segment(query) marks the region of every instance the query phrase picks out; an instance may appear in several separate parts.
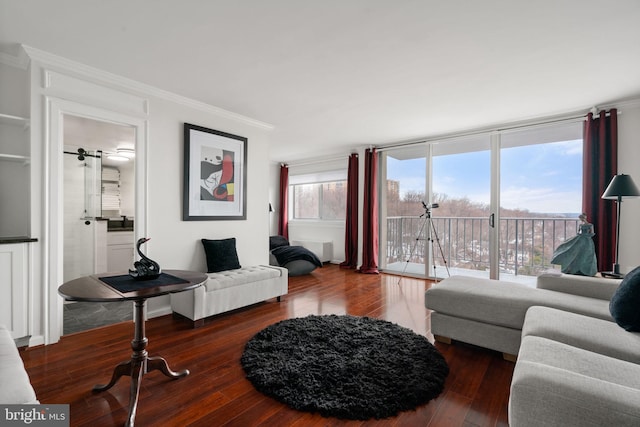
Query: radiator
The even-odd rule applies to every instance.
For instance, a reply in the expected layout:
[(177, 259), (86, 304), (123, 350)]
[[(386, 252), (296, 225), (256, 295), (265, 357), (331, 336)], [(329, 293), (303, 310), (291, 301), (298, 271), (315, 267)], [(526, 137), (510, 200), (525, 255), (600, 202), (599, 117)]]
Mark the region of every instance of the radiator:
[(326, 241), (304, 240), (294, 240), (289, 243), (293, 246), (300, 246), (304, 247), (314, 253), (323, 263), (331, 261), (333, 254), (333, 246), (332, 241)]

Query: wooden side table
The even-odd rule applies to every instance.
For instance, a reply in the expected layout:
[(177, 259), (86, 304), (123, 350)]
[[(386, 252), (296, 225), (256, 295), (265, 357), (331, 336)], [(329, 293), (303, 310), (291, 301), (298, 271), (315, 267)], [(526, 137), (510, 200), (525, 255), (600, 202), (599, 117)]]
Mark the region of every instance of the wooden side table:
[(171, 378), (180, 378), (190, 374), (187, 369), (177, 372), (172, 371), (163, 357), (149, 357), (146, 349), (148, 342), (145, 333), (144, 307), (148, 298), (193, 289), (203, 284), (207, 279), (207, 275), (203, 273), (181, 270), (165, 270), (159, 278), (145, 281), (138, 281), (128, 277), (126, 273), (115, 276), (111, 274), (94, 275), (82, 277), (65, 283), (59, 287), (58, 291), (61, 296), (70, 301), (104, 302), (130, 300), (134, 302), (134, 337), (131, 342), (132, 354), (130, 359), (117, 365), (108, 384), (96, 385), (93, 389), (94, 393), (109, 390), (121, 377), (126, 375), (131, 377), (129, 408), (128, 418), (125, 426), (134, 426), (134, 422), (142, 378), (144, 374), (157, 370)]

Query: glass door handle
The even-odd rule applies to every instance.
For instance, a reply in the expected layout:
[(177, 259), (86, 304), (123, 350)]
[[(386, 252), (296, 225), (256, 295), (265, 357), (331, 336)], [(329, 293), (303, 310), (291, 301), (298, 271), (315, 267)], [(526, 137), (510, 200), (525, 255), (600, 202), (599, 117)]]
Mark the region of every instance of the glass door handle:
[(489, 218), (489, 224), (491, 228), (495, 228), (495, 214), (492, 213)]

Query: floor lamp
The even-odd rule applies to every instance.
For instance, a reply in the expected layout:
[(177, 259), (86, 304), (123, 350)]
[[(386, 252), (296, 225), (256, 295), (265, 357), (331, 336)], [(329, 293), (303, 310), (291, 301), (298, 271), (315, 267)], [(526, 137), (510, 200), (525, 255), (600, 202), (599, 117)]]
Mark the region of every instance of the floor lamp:
[(603, 272), (602, 275), (606, 277), (611, 277), (620, 278), (624, 276), (620, 273), (619, 262), (620, 223), (622, 197), (640, 197), (640, 192), (629, 175), (620, 174), (614, 176), (601, 197), (604, 199), (616, 200), (617, 204), (616, 244), (615, 259), (612, 272)]

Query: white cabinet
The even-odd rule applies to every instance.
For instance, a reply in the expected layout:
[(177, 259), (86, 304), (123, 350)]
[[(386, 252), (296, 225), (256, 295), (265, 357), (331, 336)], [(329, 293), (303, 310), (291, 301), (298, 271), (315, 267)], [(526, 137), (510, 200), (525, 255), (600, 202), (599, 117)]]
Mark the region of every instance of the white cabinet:
[(0, 299), (0, 324), (5, 325), (12, 335), (14, 339), (22, 338), (28, 335), (28, 302), (29, 280), (29, 255), (30, 243), (13, 243), (11, 244), (0, 244), (0, 292), (3, 296)]
[(126, 231), (119, 231), (115, 232), (107, 232), (107, 268), (108, 272), (126, 272), (131, 268), (133, 268), (134, 256), (134, 233)]

